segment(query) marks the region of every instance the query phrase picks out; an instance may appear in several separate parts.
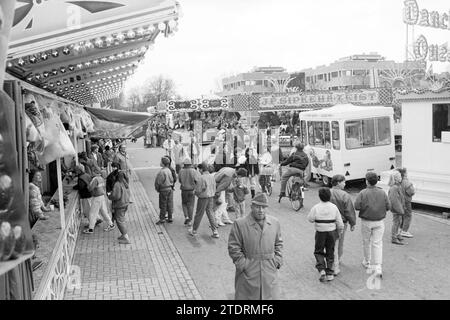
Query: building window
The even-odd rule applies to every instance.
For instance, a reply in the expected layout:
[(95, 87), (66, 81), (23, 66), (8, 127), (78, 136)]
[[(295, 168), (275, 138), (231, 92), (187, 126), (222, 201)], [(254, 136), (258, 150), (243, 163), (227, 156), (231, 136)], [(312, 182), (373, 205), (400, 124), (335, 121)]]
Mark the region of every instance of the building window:
[(337, 78), (339, 73), (337, 72), (332, 72), (331, 75), (332, 78)]
[(256, 80), (255, 84), (256, 82), (256, 85), (262, 86), (263, 85), (263, 81), (261, 80)]
[(347, 121), (345, 123), (345, 130), (346, 148), (351, 149), (364, 148), (377, 146), (390, 145), (391, 143), (391, 138), (390, 117), (384, 117), (382, 118), (377, 118), (357, 120)]
[(353, 70), (353, 75), (356, 76), (366, 76), (367, 73), (366, 70)]
[(433, 142), (441, 142), (442, 136), (442, 131), (450, 131), (450, 119), (449, 104), (433, 104)]
[(345, 72), (345, 76), (352, 76), (352, 71), (350, 70), (346, 70)]
[(318, 80), (323, 80), (324, 75), (323, 74), (319, 74), (317, 77)]
[(311, 78), (312, 77), (307, 76), (305, 80), (307, 81), (305, 82), (310, 82)]

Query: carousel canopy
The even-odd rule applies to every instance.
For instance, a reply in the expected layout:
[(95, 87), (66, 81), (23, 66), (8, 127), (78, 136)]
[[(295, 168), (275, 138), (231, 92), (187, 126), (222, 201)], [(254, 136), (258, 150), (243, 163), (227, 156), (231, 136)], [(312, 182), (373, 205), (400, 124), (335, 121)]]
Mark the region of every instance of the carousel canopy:
[(83, 105), (104, 101), (116, 97), (121, 91), (125, 81), (133, 74), (146, 53), (152, 47), (157, 36), (162, 33), (166, 37), (176, 32), (179, 13), (179, 4), (174, 0), (146, 0), (81, 1), (55, 0), (40, 1), (28, 0), (17, 0), (8, 54), (7, 71), (16, 77), (57, 95)]

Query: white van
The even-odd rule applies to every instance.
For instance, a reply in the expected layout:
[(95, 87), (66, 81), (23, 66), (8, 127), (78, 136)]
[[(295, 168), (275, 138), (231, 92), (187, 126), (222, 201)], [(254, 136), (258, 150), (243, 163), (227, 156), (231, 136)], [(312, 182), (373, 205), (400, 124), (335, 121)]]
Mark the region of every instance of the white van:
[(379, 174), (384, 171), (395, 168), (395, 149), (393, 108), (381, 106), (357, 106), (350, 104), (343, 104), (315, 111), (300, 112), (301, 140), (305, 146), (305, 152), (310, 156), (311, 166), (311, 172), (321, 176), (325, 185), (330, 185), (332, 176), (336, 174), (343, 174), (347, 181), (352, 180), (363, 179), (368, 171), (373, 171)]

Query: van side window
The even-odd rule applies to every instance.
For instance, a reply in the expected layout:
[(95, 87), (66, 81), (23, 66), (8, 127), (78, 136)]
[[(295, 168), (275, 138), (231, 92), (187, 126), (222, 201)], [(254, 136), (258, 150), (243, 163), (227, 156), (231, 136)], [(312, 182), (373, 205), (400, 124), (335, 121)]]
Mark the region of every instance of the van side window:
[(324, 144), (325, 148), (330, 149), (331, 149), (331, 140), (330, 123), (328, 122), (323, 122), (324, 138)]
[(387, 145), (391, 145), (391, 138), (390, 117), (384, 117), (382, 118), (376, 118), (356, 120), (346, 121), (345, 124), (346, 149), (352, 149)]
[(332, 121), (332, 141), (333, 149), (336, 150), (340, 150), (340, 137), (339, 122), (335, 121)]
[(382, 117), (384, 118), (380, 118), (376, 119), (377, 137), (377, 145), (390, 145), (391, 143), (391, 133), (390, 122), (390, 118), (386, 117)]

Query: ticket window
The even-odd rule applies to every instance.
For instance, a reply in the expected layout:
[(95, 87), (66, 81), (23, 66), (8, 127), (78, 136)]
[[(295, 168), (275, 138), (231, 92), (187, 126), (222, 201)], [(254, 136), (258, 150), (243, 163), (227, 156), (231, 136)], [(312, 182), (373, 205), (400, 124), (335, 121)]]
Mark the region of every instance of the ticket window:
[(433, 142), (441, 142), (442, 136), (442, 131), (450, 131), (450, 119), (449, 104), (433, 104)]

